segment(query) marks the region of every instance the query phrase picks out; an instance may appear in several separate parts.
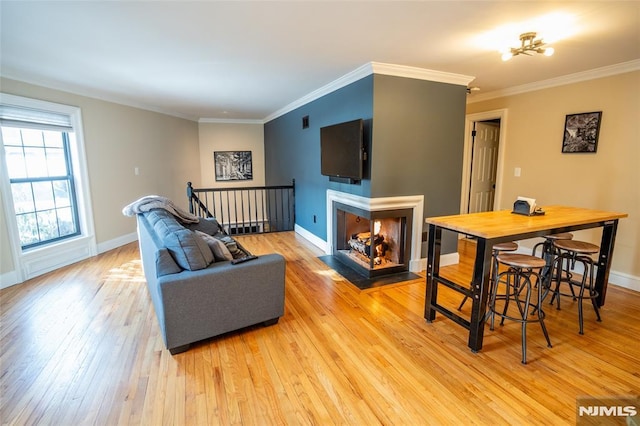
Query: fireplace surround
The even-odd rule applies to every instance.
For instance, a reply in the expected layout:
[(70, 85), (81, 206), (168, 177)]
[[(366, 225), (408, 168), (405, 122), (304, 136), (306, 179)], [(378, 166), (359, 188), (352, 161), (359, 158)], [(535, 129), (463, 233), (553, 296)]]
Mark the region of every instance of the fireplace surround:
[[(424, 195), (370, 198), (333, 190), (327, 190), (327, 245), (324, 253), (338, 257), (340, 261), (348, 261), (364, 275), (371, 277), (405, 271), (418, 272), (421, 268), (420, 254), (422, 230)], [(358, 256), (349, 245), (349, 241), (354, 234), (361, 234), (361, 244), (367, 247), (366, 237), (376, 240), (376, 221), (381, 221), (384, 236), (389, 253), (376, 264), (375, 256), (369, 256), (366, 252), (371, 250), (375, 252), (377, 244), (373, 241), (373, 248), (366, 249), (358, 261), (351, 258)], [(338, 231), (341, 235), (338, 241)]]

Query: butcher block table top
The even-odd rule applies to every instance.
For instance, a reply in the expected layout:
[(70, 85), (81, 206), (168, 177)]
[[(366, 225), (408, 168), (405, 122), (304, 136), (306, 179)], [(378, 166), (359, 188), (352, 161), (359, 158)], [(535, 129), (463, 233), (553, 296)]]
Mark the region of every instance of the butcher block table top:
[(495, 211), (458, 215), (443, 216), (427, 218), (425, 222), (447, 229), (487, 239), (491, 239), (520, 234), (524, 231), (531, 232), (542, 231), (597, 222), (603, 222), (627, 217), (628, 214), (574, 207), (560, 206), (544, 206), (544, 215), (527, 216), (513, 213), (508, 210)]

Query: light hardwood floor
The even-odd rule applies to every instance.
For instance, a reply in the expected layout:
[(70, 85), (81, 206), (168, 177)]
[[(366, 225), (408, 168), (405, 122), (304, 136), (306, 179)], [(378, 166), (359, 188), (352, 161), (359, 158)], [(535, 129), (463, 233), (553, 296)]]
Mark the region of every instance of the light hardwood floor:
[[(276, 326), (255, 327), (196, 344), (190, 351), (172, 357), (163, 345), (142, 272), (136, 243), (123, 247), (0, 292), (0, 420), (2, 424), (109, 425), (301, 424), (408, 425), (467, 424), (576, 424), (576, 397), (587, 395), (640, 395), (640, 294), (610, 285), (601, 323), (597, 323), (592, 308), (585, 309), (585, 335), (579, 336), (575, 304), (563, 298), (563, 310), (547, 307), (547, 325), (554, 347), (547, 348), (539, 327), (531, 324), (528, 335), (528, 366), (520, 364), (520, 326), (510, 323), (491, 332), (486, 328), (484, 349), (475, 355), (467, 348), (465, 330), (440, 314), (432, 325), (423, 321), (425, 278), (366, 291), (359, 291), (316, 258), (323, 253), (292, 232), (239, 238), (254, 253), (280, 252), (287, 258), (285, 315)], [(461, 245), (461, 264), (446, 268), (453, 278), (468, 281), (473, 245)], [(441, 299), (455, 309), (461, 297), (442, 290)]]

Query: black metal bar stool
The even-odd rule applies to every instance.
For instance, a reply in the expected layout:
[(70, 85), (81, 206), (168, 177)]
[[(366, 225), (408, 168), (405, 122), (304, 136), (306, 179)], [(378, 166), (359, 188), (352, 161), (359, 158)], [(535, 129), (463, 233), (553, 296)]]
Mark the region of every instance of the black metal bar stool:
[[(494, 285), (494, 281), (496, 276), (498, 272), (498, 263), (496, 257), (501, 252), (507, 252), (516, 251), (518, 248), (518, 244), (514, 242), (507, 242), (503, 243), (495, 244), (492, 249), (492, 268), (490, 274), (490, 283), (489, 294), (491, 294)], [(466, 295), (458, 307), (458, 310), (461, 310), (468, 298)]]
[[(584, 335), (583, 328), (583, 299), (590, 299), (594, 308), (597, 317), (597, 321), (601, 321), (599, 310), (596, 299), (598, 295), (594, 285), (594, 263), (592, 255), (599, 253), (600, 249), (597, 245), (583, 241), (569, 240), (560, 240), (554, 242), (554, 247), (560, 251), (553, 264), (553, 277), (556, 284), (553, 290), (553, 295), (551, 299), (551, 305), (556, 299), (558, 311), (560, 308), (560, 296), (567, 296), (572, 297), (574, 301), (578, 301), (579, 324), (580, 328), (579, 333)], [(572, 269), (576, 263), (581, 263), (583, 267), (583, 274), (580, 280), (574, 279)], [(562, 283), (568, 283), (571, 294), (561, 293), (560, 288)], [(578, 290), (576, 294), (575, 286)]]
[[(551, 234), (544, 236), (544, 241), (537, 243), (532, 250), (532, 255), (541, 257), (546, 261), (546, 265), (542, 270), (540, 274), (542, 277), (545, 285), (550, 285), (550, 282), (553, 281), (553, 277), (548, 277), (548, 274), (551, 269), (553, 262), (558, 254), (558, 250), (554, 246), (554, 241), (565, 240), (573, 240), (573, 233), (565, 233)], [(540, 256), (536, 253), (539, 249), (541, 250)]]
[[(491, 317), (490, 329), (494, 330), (495, 314), (501, 317), (500, 325), (504, 324), (505, 319), (520, 322), (522, 326), (522, 363), (526, 365), (526, 325), (531, 322), (539, 322), (547, 342), (548, 347), (552, 347), (548, 333), (544, 322), (545, 314), (541, 307), (544, 289), (540, 282), (540, 271), (547, 263), (542, 259), (535, 256), (522, 254), (500, 253), (497, 257), (497, 262), (508, 267), (506, 271), (497, 275), (490, 297), (489, 310)], [(506, 289), (503, 295), (498, 294), (499, 284), (504, 282)], [(517, 309), (509, 309), (510, 301), (514, 303)], [(501, 310), (497, 303), (500, 299), (504, 305)]]

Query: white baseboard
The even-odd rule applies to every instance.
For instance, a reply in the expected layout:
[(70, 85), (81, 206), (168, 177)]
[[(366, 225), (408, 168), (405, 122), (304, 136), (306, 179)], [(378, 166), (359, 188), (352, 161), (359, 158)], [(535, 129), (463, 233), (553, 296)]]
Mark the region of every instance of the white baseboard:
[(303, 228), (296, 223), (294, 226), (294, 231), (320, 249), (326, 254), (328, 249), (327, 242), (316, 236), (310, 232)]
[[(459, 253), (455, 253), (443, 254), (440, 258), (440, 265), (441, 267), (445, 266), (452, 265), (459, 263)], [(422, 258), (415, 262), (415, 269), (411, 264), (409, 269), (413, 272), (426, 271), (427, 265), (427, 258)]]
[(19, 284), (17, 272), (15, 270), (2, 274), (0, 274), (0, 289), (8, 288), (9, 287), (14, 285)]
[(409, 271), (412, 272), (419, 272), (425, 270), (426, 270), (426, 265), (427, 263), (425, 258), (421, 258), (421, 259), (414, 261), (410, 261), (409, 266)]
[(609, 276), (609, 283), (635, 291), (640, 292), (640, 277), (638, 277), (623, 273), (614, 271), (610, 271)]
[(138, 240), (137, 232), (132, 232), (134, 233), (127, 234), (108, 241), (106, 241), (97, 245), (97, 250), (100, 254), (105, 252), (119, 247)]

